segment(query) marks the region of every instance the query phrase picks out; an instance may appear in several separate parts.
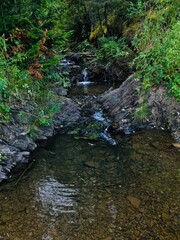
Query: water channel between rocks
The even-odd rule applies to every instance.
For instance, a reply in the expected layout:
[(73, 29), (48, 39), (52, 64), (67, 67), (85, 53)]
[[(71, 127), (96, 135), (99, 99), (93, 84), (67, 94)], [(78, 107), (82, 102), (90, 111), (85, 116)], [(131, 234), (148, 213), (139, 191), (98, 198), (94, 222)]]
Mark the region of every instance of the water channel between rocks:
[(171, 146), (172, 140), (168, 133), (154, 130), (143, 132), (124, 138), (117, 136), (116, 140), (118, 144), (113, 146), (102, 141), (92, 142), (85, 140), (75, 140), (70, 136), (58, 136), (46, 145), (40, 147), (31, 157), (36, 160), (29, 171), (19, 181), (16, 186), (11, 182), (0, 185), (0, 239), (21, 240), (47, 239), (62, 240), (96, 240), (147, 239), (178, 239), (178, 224), (180, 219), (179, 210), (179, 189), (180, 171), (179, 152)]

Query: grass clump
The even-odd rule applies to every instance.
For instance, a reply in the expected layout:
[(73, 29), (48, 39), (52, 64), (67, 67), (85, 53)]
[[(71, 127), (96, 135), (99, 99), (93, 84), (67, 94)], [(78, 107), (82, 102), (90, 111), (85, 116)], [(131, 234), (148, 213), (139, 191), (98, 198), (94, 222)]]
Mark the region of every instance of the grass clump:
[(135, 112), (133, 114), (132, 118), (134, 123), (136, 124), (140, 124), (144, 123), (148, 121), (149, 111), (149, 110), (146, 104), (144, 103), (142, 104), (136, 108)]

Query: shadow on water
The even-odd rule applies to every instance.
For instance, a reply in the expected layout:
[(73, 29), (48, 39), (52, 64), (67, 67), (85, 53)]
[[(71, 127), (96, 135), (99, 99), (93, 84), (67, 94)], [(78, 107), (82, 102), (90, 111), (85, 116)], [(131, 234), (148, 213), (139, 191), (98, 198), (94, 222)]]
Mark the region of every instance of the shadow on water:
[(32, 169), (24, 175), (15, 187), (10, 183), (1, 184), (0, 192), (0, 239), (21, 240), (94, 240), (163, 239), (178, 239), (179, 207), (180, 153), (172, 147), (172, 140), (168, 133), (157, 131), (148, 131), (124, 138), (117, 136), (116, 147), (100, 141), (90, 142), (86, 140), (75, 140), (70, 136), (58, 136), (46, 145), (40, 147), (32, 156), (35, 161)]

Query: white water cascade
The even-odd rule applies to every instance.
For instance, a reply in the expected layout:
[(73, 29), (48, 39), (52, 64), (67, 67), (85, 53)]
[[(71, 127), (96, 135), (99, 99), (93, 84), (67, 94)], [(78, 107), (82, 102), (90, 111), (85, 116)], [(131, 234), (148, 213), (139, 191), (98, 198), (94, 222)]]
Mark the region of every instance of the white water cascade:
[(82, 75), (82, 80), (84, 81), (80, 82), (79, 83), (79, 84), (86, 85), (93, 83), (90, 81), (89, 82), (89, 78), (87, 68), (85, 68), (84, 70), (83, 68)]
[(103, 123), (103, 124), (105, 127), (104, 132), (100, 133), (100, 135), (101, 137), (112, 145), (116, 145), (117, 144), (116, 142), (111, 136), (108, 130), (109, 126), (110, 128), (111, 122), (111, 121), (103, 116), (103, 112), (101, 111), (97, 112), (96, 111), (93, 115), (93, 118), (98, 121)]

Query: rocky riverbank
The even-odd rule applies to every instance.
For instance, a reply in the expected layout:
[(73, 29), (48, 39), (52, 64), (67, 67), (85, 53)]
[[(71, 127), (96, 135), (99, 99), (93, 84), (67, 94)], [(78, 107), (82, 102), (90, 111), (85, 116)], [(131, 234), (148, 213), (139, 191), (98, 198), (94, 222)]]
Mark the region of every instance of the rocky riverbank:
[(164, 129), (169, 130), (176, 141), (180, 143), (180, 106), (178, 101), (173, 97), (169, 97), (167, 93), (167, 89), (165, 87), (153, 88), (148, 92), (142, 94), (140, 90), (142, 86), (141, 82), (132, 74), (120, 87), (114, 90), (107, 92), (100, 97), (100, 101), (108, 114), (113, 121), (112, 126), (116, 132), (122, 132), (126, 134), (132, 133), (137, 130), (142, 129), (154, 128), (159, 129)]
[[(12, 117), (10, 122), (6, 123), (0, 125), (0, 134), (1, 138), (0, 143), (0, 181), (7, 178), (10, 174), (10, 171), (18, 164), (27, 162), (29, 158), (30, 153), (37, 147), (37, 143), (50, 137), (58, 133), (66, 130), (67, 128), (70, 129), (77, 123), (80, 118), (80, 109), (78, 105), (72, 100), (64, 96), (57, 96), (56, 100), (56, 104), (59, 104), (60, 108), (60, 111), (55, 113), (51, 125), (42, 127), (33, 126), (35, 128), (30, 130), (34, 132), (31, 135), (29, 128), (31, 123), (30, 114), (29, 117), (25, 122), (24, 119), (19, 116), (20, 109), (14, 109), (14, 113)], [(31, 111), (36, 111), (36, 106), (31, 106)], [(26, 111), (29, 109), (29, 106), (26, 106)]]
[[(24, 106), (18, 107), (14, 107), (10, 121), (0, 125), (0, 182), (9, 176), (12, 169), (18, 164), (28, 162), (30, 153), (36, 148), (38, 143), (58, 133), (66, 132), (72, 130), (77, 134), (81, 134), (85, 138), (96, 138), (98, 134), (91, 129), (94, 127), (101, 131), (104, 127), (103, 124), (95, 125), (92, 119), (93, 112), (103, 111), (111, 121), (111, 124), (108, 123), (108, 130), (114, 133), (132, 134), (134, 132), (143, 129), (155, 128), (158, 129), (168, 129), (176, 141), (180, 143), (180, 106), (174, 97), (167, 97), (167, 90), (165, 87), (153, 88), (147, 93), (141, 91), (142, 86), (140, 81), (132, 75), (125, 80), (125, 78), (130, 72), (127, 68), (127, 63), (119, 64), (119, 73), (117, 65), (108, 70), (105, 66), (96, 64), (92, 61), (93, 55), (71, 54), (61, 65), (58, 69), (58, 71), (68, 70), (70, 73), (70, 77), (72, 84), (76, 84), (82, 80), (82, 71), (83, 67), (88, 66), (87, 71), (91, 80), (96, 81), (100, 80), (102, 83), (105, 79), (111, 82), (112, 78), (109, 76), (116, 76), (117, 81), (122, 82), (120, 87), (113, 90), (111, 88), (106, 92), (98, 96), (93, 95), (89, 96), (79, 96), (68, 98), (66, 90), (57, 84), (53, 86), (51, 91), (57, 96), (51, 100), (52, 104), (60, 106), (60, 110), (57, 111), (52, 118), (52, 122), (47, 126), (33, 125), (31, 117), (33, 113), (38, 111), (36, 105), (30, 102)], [(27, 113), (25, 118), (20, 113)], [(76, 130), (80, 127), (80, 130)]]

